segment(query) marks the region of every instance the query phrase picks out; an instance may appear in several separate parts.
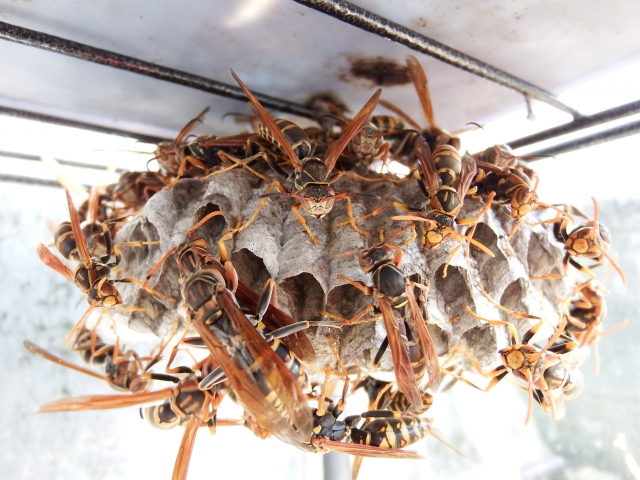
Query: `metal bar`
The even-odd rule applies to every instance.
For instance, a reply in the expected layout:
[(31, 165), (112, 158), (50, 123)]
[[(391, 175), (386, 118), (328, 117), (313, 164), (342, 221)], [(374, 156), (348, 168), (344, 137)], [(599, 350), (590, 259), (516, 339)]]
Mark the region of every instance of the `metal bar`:
[(152, 143), (156, 144), (162, 141), (169, 140), (163, 138), (132, 132), (122, 130), (63, 118), (16, 109), (8, 107), (0, 106), (0, 115), (4, 115), (58, 125), (88, 130), (112, 135), (116, 135), (135, 139), (145, 143)]
[[(109, 167), (104, 165), (97, 165), (67, 160), (62, 160), (56, 159), (56, 161), (62, 165), (70, 166), (74, 167), (98, 170), (106, 171)], [(21, 153), (9, 152), (4, 151), (0, 151), (0, 157), (9, 158), (13, 158), (22, 160), (33, 161), (42, 161), (40, 156)], [(121, 174), (126, 172), (129, 170), (118, 168), (112, 171)]]
[(0, 182), (8, 182), (24, 184), (44, 186), (50, 187), (63, 188), (57, 180), (52, 180), (21, 176), (0, 173)]
[[(124, 70), (219, 95), (243, 101), (248, 100), (240, 88), (203, 77), (152, 63), (106, 50), (6, 23), (0, 21), (0, 38), (25, 45), (35, 47), (104, 65)], [(308, 118), (315, 118), (315, 113), (306, 107), (281, 99), (254, 92), (256, 98), (266, 107)]]
[(640, 100), (599, 112), (595, 114), (578, 118), (570, 122), (509, 142), (505, 142), (512, 148), (518, 148), (536, 143), (566, 134), (628, 116), (638, 113), (640, 113)]
[(293, 0), (298, 3), (333, 17), (351, 25), (408, 47), (413, 50), (429, 55), (444, 62), (489, 80), (533, 98), (549, 104), (576, 117), (582, 116), (578, 111), (563, 103), (554, 95), (532, 84), (451, 48), (436, 41), (344, 0)]
[(554, 156), (576, 150), (589, 147), (621, 138), (640, 133), (640, 121), (636, 121), (627, 124), (570, 141), (533, 152), (527, 154), (527, 156), (532, 155)]

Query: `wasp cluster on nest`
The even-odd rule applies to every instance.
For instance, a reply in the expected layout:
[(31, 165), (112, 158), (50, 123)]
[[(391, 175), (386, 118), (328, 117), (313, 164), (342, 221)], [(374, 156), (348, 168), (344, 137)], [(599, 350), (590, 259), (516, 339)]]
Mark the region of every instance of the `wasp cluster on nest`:
[[(118, 396), (73, 397), (42, 406), (42, 411), (89, 410), (161, 402), (145, 410), (146, 417), (159, 429), (187, 423), (174, 477), (186, 477), (189, 455), (199, 425), (215, 427), (217, 406), (228, 393), (246, 412), (241, 422), (261, 437), (274, 436), (308, 452), (335, 450), (362, 456), (416, 457), (402, 448), (431, 433), (431, 422), (423, 416), (440, 390), (458, 381), (474, 386), (473, 373), (490, 378), (486, 391), (510, 373), (529, 394), (528, 420), (535, 402), (561, 420), (566, 403), (583, 389), (579, 367), (599, 338), (604, 314), (604, 290), (578, 258), (590, 258), (602, 264), (608, 258), (609, 233), (595, 218), (572, 207), (555, 208), (538, 201), (536, 175), (501, 146), (476, 156), (459, 153), (459, 141), (435, 126), (424, 71), (412, 56), (406, 60), (430, 127), (423, 129), (395, 107), (384, 103), (404, 119), (372, 115), (381, 93), (379, 89), (351, 120), (330, 100), (321, 104), (332, 115), (319, 115), (319, 127), (303, 129), (288, 120), (273, 120), (234, 73), (260, 123), (255, 130), (228, 137), (204, 136), (188, 139), (195, 118), (171, 144), (158, 145), (159, 172), (129, 172), (116, 184), (97, 190), (77, 212), (69, 197), (70, 221), (59, 225), (54, 242), (61, 256), (80, 263), (74, 272), (42, 243), (37, 250), (43, 261), (80, 287), (92, 307), (110, 311), (119, 341), (109, 346), (81, 319), (66, 340), (89, 361), (105, 363), (105, 375), (82, 369), (129, 393)], [(147, 362), (131, 351), (121, 355), (119, 347), (150, 331), (162, 340)], [(350, 392), (364, 387), (370, 399), (368, 412), (339, 419)], [(403, 163), (412, 169), (406, 178), (374, 173), (368, 166), (376, 157)], [(171, 366), (178, 349), (206, 349), (208, 356), (194, 365)], [(336, 404), (325, 399), (326, 386), (336, 378), (344, 382), (342, 397)], [(165, 373), (152, 369), (171, 340), (174, 344)], [(70, 365), (27, 341), (29, 350), (50, 360)], [(175, 382), (172, 388), (150, 391), (151, 380)], [(569, 265), (587, 276), (577, 285)], [(577, 216), (585, 221), (570, 232), (566, 231)]]

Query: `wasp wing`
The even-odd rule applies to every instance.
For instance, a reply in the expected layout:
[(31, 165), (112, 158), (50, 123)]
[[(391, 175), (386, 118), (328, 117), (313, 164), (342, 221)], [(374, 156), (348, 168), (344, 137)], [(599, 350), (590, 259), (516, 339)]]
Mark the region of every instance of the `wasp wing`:
[(438, 391), (441, 379), (441, 375), (437, 352), (426, 326), (425, 321), (421, 313), (410, 282), (406, 278), (405, 283), (406, 285), (405, 290), (408, 300), (411, 315), (408, 323), (413, 335), (417, 340), (419, 344), (426, 361), (426, 368), (429, 375), (429, 382), (427, 386), (431, 387), (434, 393)]
[[(297, 358), (312, 363), (315, 361), (316, 356), (313, 346), (307, 337), (303, 332), (298, 332), (281, 339), (284, 344), (291, 349)], [(296, 323), (294, 319), (278, 308), (270, 304), (262, 320), (265, 325), (271, 330), (290, 325)], [(242, 282), (239, 282), (236, 296), (240, 302), (252, 311), (255, 311), (258, 304), (259, 296), (252, 289)]]
[[(308, 442), (313, 424), (313, 418), (306, 399), (294, 377), (280, 358), (247, 319), (235, 303), (229, 291), (220, 286), (217, 295), (219, 304), (246, 345), (255, 363), (251, 365), (239, 365), (237, 360), (230, 354), (227, 346), (220, 344), (212, 333), (201, 320), (194, 318), (193, 323), (217, 361), (227, 376), (240, 403), (258, 423), (260, 427), (267, 430), (285, 442), (294, 444)], [(271, 391), (264, 392), (258, 383), (259, 379), (267, 383)], [(255, 378), (259, 373), (264, 379)]]
[(423, 179), (427, 191), (431, 197), (435, 197), (439, 189), (439, 179), (431, 151), (424, 137), (420, 136), (415, 140), (415, 152), (420, 164)]
[(546, 404), (551, 413), (553, 420), (561, 420), (565, 415), (565, 396), (564, 392), (562, 388), (557, 388), (552, 390), (540, 390), (544, 398)]
[(200, 141), (197, 144), (203, 147), (227, 146), (232, 147), (242, 147), (246, 145), (249, 138), (253, 137), (257, 137), (256, 140), (260, 138), (256, 134), (250, 133), (242, 133), (240, 134), (222, 137), (219, 137), (212, 139)]
[(172, 478), (172, 480), (186, 480), (190, 459), (198, 430), (203, 421), (194, 414), (189, 420), (185, 429), (174, 467)]
[(426, 118), (429, 124), (432, 129), (439, 129), (435, 122), (434, 114), (428, 87), (428, 81), (423, 68), (416, 58), (410, 55), (406, 55), (406, 61), (409, 74), (416, 90)]
[(562, 363), (570, 367), (570, 369), (574, 369), (582, 365), (589, 358), (590, 354), (590, 350), (586, 347), (582, 347), (575, 350), (572, 350), (566, 353), (559, 355)]
[(81, 228), (77, 212), (73, 204), (69, 191), (65, 190), (69, 210), (70, 216), (70, 222), (72, 227), (72, 231), (77, 245), (79, 255), (82, 263), (89, 267), (93, 265), (92, 259)]
[(406, 348), (406, 343), (399, 330), (399, 323), (387, 298), (382, 293), (377, 293), (376, 297), (383, 319), (391, 351), (398, 388), (403, 392), (412, 405), (418, 408), (423, 408), (423, 405), (421, 396)]
[(398, 449), (388, 449), (367, 445), (358, 444), (347, 442), (341, 442), (324, 439), (317, 443), (328, 450), (355, 455), (361, 457), (390, 458), (403, 458), (420, 459), (424, 458), (416, 452)]
[(171, 397), (173, 391), (172, 387), (152, 392), (147, 392), (125, 395), (105, 395), (68, 397), (43, 405), (36, 413), (64, 412), (65, 411), (83, 411), (113, 409), (139, 405), (147, 403), (165, 401)]
[(171, 144), (171, 148), (174, 149), (185, 141), (189, 133), (195, 128), (197, 124), (202, 122), (202, 119), (207, 112), (208, 112), (210, 107), (206, 107), (198, 116), (189, 121), (183, 128), (178, 135)]
[(476, 174), (476, 163), (474, 159), (468, 155), (464, 155), (461, 159), (462, 163), (461, 172), (458, 180), (458, 184), (456, 189), (460, 200), (460, 205), (456, 212), (459, 211), (469, 188)]
[(384, 107), (391, 111), (397, 115), (402, 119), (409, 125), (418, 131), (422, 129), (418, 124), (403, 111), (395, 105), (389, 102), (384, 100), (379, 100), (379, 104)]
[(354, 137), (366, 124), (369, 120), (371, 114), (375, 108), (382, 89), (378, 89), (348, 125), (342, 133), (340, 137), (329, 146), (325, 153), (325, 165), (328, 170), (332, 171), (338, 159), (344, 150)]
[(279, 143), (282, 149), (286, 154), (294, 168), (300, 172), (302, 169), (302, 164), (293, 150), (283, 133), (269, 114), (238, 77), (232, 69), (231, 74), (249, 99), (251, 103), (249, 106), (250, 110), (255, 114)]
[(37, 253), (42, 262), (46, 265), (65, 277), (70, 281), (75, 284), (75, 277), (74, 272), (69, 269), (66, 265), (62, 263), (54, 253), (50, 251), (48, 247), (41, 243), (38, 243), (37, 248)]

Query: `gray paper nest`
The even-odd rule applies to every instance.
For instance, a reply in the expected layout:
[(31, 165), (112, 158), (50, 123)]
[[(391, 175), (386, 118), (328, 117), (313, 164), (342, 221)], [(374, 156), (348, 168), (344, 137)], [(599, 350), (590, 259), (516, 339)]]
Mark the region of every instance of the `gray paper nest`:
[[(476, 285), (480, 281), (490, 296), (505, 307), (557, 322), (561, 298), (569, 293), (570, 280), (531, 281), (530, 277), (560, 271), (564, 247), (554, 240), (548, 226), (523, 224), (510, 242), (515, 254), (507, 255), (504, 241), (514, 221), (495, 204), (478, 222), (474, 238), (494, 252), (495, 259), (474, 246), (470, 247), (471, 272), (464, 255), (466, 244), (453, 258), (446, 278), (442, 278), (443, 265), (457, 243), (454, 239), (433, 250), (422, 249), (419, 238), (402, 247), (404, 253), (400, 268), (406, 276), (417, 274), (430, 288), (426, 295), (429, 329), (439, 355), (444, 358), (456, 344), (465, 345), (485, 368), (499, 364), (498, 350), (508, 344), (506, 329), (489, 326), (473, 318), (465, 309), (466, 304), (481, 317), (512, 321), (521, 335), (532, 324), (531, 320), (517, 318), (494, 307), (481, 294)], [(332, 225), (346, 220), (346, 201), (337, 201), (330, 213), (321, 220), (303, 215), (319, 243), (314, 246), (290, 209), (295, 200), (286, 198), (268, 199), (253, 224), (225, 243), (240, 279), (258, 293), (270, 276), (277, 282), (279, 307), (297, 320), (320, 320), (322, 309), (349, 319), (374, 299), (338, 279), (337, 274), (371, 285), (370, 276), (359, 269), (356, 255), (330, 258), (334, 254), (368, 247), (378, 242), (380, 228), (388, 235), (408, 224), (390, 218), (403, 213), (392, 207), (359, 223), (359, 227), (369, 233), (369, 237), (360, 236), (349, 225), (333, 230)], [(248, 171), (237, 169), (204, 180), (185, 179), (153, 196), (142, 212), (119, 231), (117, 242), (159, 240), (161, 244), (125, 250), (121, 268), (126, 275), (143, 279), (162, 256), (185, 239), (186, 232), (209, 212), (220, 210), (224, 216), (214, 217), (196, 232), (209, 243), (211, 254), (218, 255), (217, 241), (224, 235), (226, 228), (236, 226), (239, 215), (246, 221), (255, 210), (268, 185)], [(137, 286), (120, 284), (125, 306), (135, 305), (150, 308), (154, 315), (144, 312), (118, 312), (114, 313), (121, 341), (126, 343), (141, 333), (151, 332), (166, 339), (176, 318), (185, 318), (181, 300), (174, 305), (158, 299)], [(398, 184), (387, 181), (372, 183), (344, 177), (333, 185), (337, 192), (366, 192), (376, 194), (380, 199), (353, 197), (354, 216), (359, 217), (392, 200), (401, 202), (419, 211), (426, 200), (414, 179)], [(385, 335), (383, 323), (379, 321), (346, 326), (341, 330), (331, 329), (344, 365), (360, 365), (367, 371)], [(180, 299), (177, 264), (172, 256), (151, 279), (149, 285), (167, 295)], [(328, 363), (337, 368), (326, 337), (327, 326), (305, 331), (315, 349), (317, 358), (314, 368), (320, 370)], [(483, 201), (466, 198), (459, 218), (474, 217), (482, 207)], [(393, 370), (388, 351), (378, 370)], [(398, 245), (410, 236), (407, 231), (390, 241)], [(526, 217), (531, 223), (537, 219), (538, 211)]]

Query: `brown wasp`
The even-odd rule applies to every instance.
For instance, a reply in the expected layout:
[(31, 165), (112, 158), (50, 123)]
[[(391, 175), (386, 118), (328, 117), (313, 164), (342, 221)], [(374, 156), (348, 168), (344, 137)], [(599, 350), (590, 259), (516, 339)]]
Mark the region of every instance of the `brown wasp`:
[[(436, 392), (440, 382), (440, 369), (436, 351), (428, 331), (413, 290), (414, 285), (398, 268), (402, 258), (402, 248), (387, 242), (381, 242), (371, 248), (352, 252), (345, 252), (339, 256), (357, 254), (360, 268), (366, 273), (371, 273), (373, 286), (369, 287), (359, 282), (352, 281), (340, 275), (338, 278), (360, 290), (367, 295), (375, 296), (378, 308), (382, 316), (387, 334), (387, 340), (380, 349), (376, 358), (381, 357), (388, 344), (391, 349), (395, 373), (399, 390), (405, 394), (411, 404), (419, 409), (423, 407), (422, 396), (424, 390), (429, 386)], [(355, 323), (361, 320), (363, 316), (374, 309), (373, 305), (369, 305), (350, 319), (345, 319), (323, 312), (346, 323)], [(393, 310), (404, 311), (408, 305), (408, 313), (405, 320), (398, 319)], [(420, 384), (425, 372), (428, 373), (428, 384), (421, 388)], [(400, 230), (387, 239), (388, 240), (403, 231)]]
[[(442, 145), (449, 145), (457, 149), (460, 149), (460, 139), (451, 136), (437, 125), (435, 118), (428, 86), (428, 81), (424, 69), (415, 57), (408, 55), (406, 59), (408, 71), (417, 93), (425, 116), (429, 126), (424, 129), (404, 112), (396, 106), (381, 99), (380, 104), (397, 115), (424, 138), (432, 151)], [(407, 130), (399, 144), (395, 149), (394, 158), (412, 157), (414, 153), (413, 147), (416, 137), (416, 132)], [(400, 126), (402, 122), (394, 117), (390, 117), (383, 122), (395, 127), (395, 131), (390, 131), (385, 135), (394, 134), (402, 134)]]
[[(463, 346), (459, 345), (453, 350), (449, 359), (443, 365), (443, 369), (458, 353), (462, 353), (469, 359), (476, 370), (483, 376), (491, 379), (488, 385), (482, 389), (463, 377), (456, 376), (457, 379), (479, 390), (489, 391), (509, 373), (526, 383), (529, 399), (525, 425), (529, 422), (532, 414), (534, 398), (544, 407), (549, 407), (555, 420), (561, 419), (564, 414), (564, 399), (576, 397), (582, 389), (582, 375), (577, 369), (588, 357), (589, 351), (585, 348), (575, 350), (575, 343), (571, 341), (560, 344), (555, 344), (562, 334), (566, 325), (566, 317), (563, 316), (558, 327), (545, 346), (541, 348), (530, 345), (530, 341), (544, 323), (543, 319), (527, 330), (520, 341), (514, 326), (510, 322), (486, 319), (478, 317), (467, 307), (468, 311), (474, 316), (492, 325), (507, 325), (510, 336), (511, 345), (498, 351), (503, 364), (490, 372), (484, 373), (479, 363)], [(545, 401), (543, 406), (540, 401), (541, 397)]]
[(142, 361), (134, 351), (128, 350), (122, 356), (119, 351), (118, 345), (106, 345), (99, 340), (83, 334), (90, 332), (84, 331), (77, 337), (74, 347), (88, 363), (93, 364), (104, 363), (105, 375), (99, 374), (83, 367), (76, 365), (56, 356), (27, 340), (24, 341), (24, 346), (32, 353), (52, 362), (105, 381), (116, 390), (136, 393), (145, 391), (150, 387), (152, 378), (157, 378), (144, 373), (160, 360), (162, 352), (168, 342), (159, 345), (157, 354), (150, 358), (147, 364), (143, 366)]
[[(134, 278), (110, 279), (111, 268), (119, 263), (120, 259), (119, 248), (125, 246), (139, 246), (156, 242), (132, 242), (113, 244), (108, 228), (103, 224), (103, 235), (106, 245), (106, 252), (104, 256), (97, 258), (91, 256), (79, 222), (78, 216), (68, 191), (66, 191), (67, 200), (69, 209), (72, 235), (63, 235), (58, 238), (60, 243), (73, 243), (74, 246), (65, 247), (60, 251), (67, 252), (73, 259), (73, 252), (77, 250), (77, 255), (81, 262), (73, 272), (63, 263), (42, 243), (38, 243), (37, 252), (40, 258), (45, 264), (64, 276), (81, 290), (90, 304), (89, 308), (72, 329), (67, 339), (67, 344), (75, 331), (81, 325), (90, 311), (97, 306), (112, 307), (122, 303), (122, 298), (115, 286), (117, 282), (139, 284), (143, 283)], [(172, 302), (173, 299), (145, 286), (150, 293)], [(113, 254), (115, 255), (115, 263), (107, 263)]]
[[(424, 248), (432, 249), (437, 247), (450, 237), (454, 237), (460, 242), (465, 239), (493, 257), (494, 255), (487, 247), (469, 237), (456, 232), (455, 224), (473, 225), (490, 207), (494, 195), (490, 195), (481, 211), (472, 219), (461, 219), (457, 218), (476, 172), (475, 165), (470, 157), (461, 157), (456, 149), (448, 145), (439, 146), (432, 154), (424, 138), (420, 137), (416, 140), (415, 151), (420, 163), (421, 173), (418, 177), (418, 184), (427, 198), (423, 216), (409, 215), (391, 217), (395, 220), (409, 220), (418, 221), (423, 223), (421, 242)], [(391, 205), (402, 210), (411, 211), (406, 205), (396, 202), (391, 202), (360, 218), (376, 215)], [(461, 242), (451, 253), (443, 272), (445, 277), (449, 262), (461, 247)]]
[[(248, 106), (260, 120), (274, 139), (274, 143), (284, 152), (293, 169), (285, 183), (290, 185), (289, 192), (277, 181), (273, 182), (264, 196), (264, 200), (246, 223), (236, 231), (244, 230), (255, 218), (268, 197), (283, 196), (294, 198), (301, 201), (292, 207), (292, 211), (315, 245), (319, 243), (298, 211), (302, 208), (306, 213), (317, 218), (322, 218), (330, 212), (335, 201), (343, 199), (347, 202), (347, 212), (354, 230), (365, 236), (369, 234), (357, 228), (354, 222), (350, 196), (366, 194), (352, 193), (336, 193), (330, 185), (338, 179), (330, 177), (336, 162), (353, 137), (363, 128), (376, 105), (381, 89), (376, 92), (344, 130), (339, 139), (332, 143), (325, 153), (324, 160), (312, 156), (313, 150), (307, 150), (304, 141), (298, 148), (305, 146), (301, 153), (309, 156), (300, 159), (292, 147), (291, 141), (232, 70), (231, 73), (251, 102)], [(286, 177), (283, 171), (263, 153), (265, 161), (282, 177)], [(277, 193), (270, 193), (271, 189), (277, 186), (281, 191)]]
[(201, 376), (194, 373), (197, 369), (203, 375), (208, 373), (213, 365), (208, 357), (192, 369), (188, 369), (191, 373), (182, 379), (174, 376), (161, 374), (146, 374), (151, 378), (176, 383), (175, 387), (149, 392), (143, 392), (126, 395), (102, 395), (69, 397), (43, 405), (37, 413), (114, 409), (141, 405), (154, 402), (163, 402), (161, 405), (145, 408), (144, 415), (155, 428), (167, 429), (182, 423), (187, 423), (175, 464), (172, 479), (186, 479), (189, 462), (198, 429), (204, 423), (208, 424), (211, 434), (215, 433), (216, 425), (235, 425), (244, 423), (235, 421), (216, 421), (217, 408), (228, 390), (228, 386), (223, 383), (217, 384), (216, 388), (205, 391), (200, 390), (198, 386)]
[(604, 331), (602, 329), (602, 323), (606, 315), (605, 289), (603, 283), (590, 279), (575, 287), (565, 301), (569, 305), (566, 309), (567, 322), (566, 333), (577, 342), (580, 347), (590, 344), (594, 345), (595, 373), (599, 372), (599, 358), (598, 343), (600, 338), (604, 335), (623, 328), (628, 324), (627, 320)]
[[(258, 295), (249, 287), (238, 279), (235, 270), (227, 258), (226, 250), (221, 240), (219, 244), (221, 256), (221, 262), (208, 252), (208, 243), (200, 236), (195, 233), (198, 229), (213, 217), (222, 215), (222, 212), (217, 211), (208, 214), (187, 231), (184, 241), (169, 250), (165, 254), (152, 269), (143, 282), (144, 287), (159, 268), (171, 255), (175, 255), (178, 266), (180, 283), (203, 266), (208, 266), (216, 269), (230, 287), (241, 304), (248, 309), (255, 311), (262, 305)], [(290, 332), (284, 341), (297, 357), (306, 361), (313, 361), (315, 357), (314, 349), (307, 337), (302, 332)], [(277, 307), (274, 303), (267, 302), (266, 309), (261, 315), (261, 319), (269, 330), (274, 330), (299, 323)]]
[(300, 386), (281, 358), (271, 348), (265, 339), (252, 324), (237, 304), (235, 298), (225, 285), (225, 280), (219, 270), (211, 266), (203, 266), (187, 278), (181, 286), (190, 321), (201, 336), (203, 341), (228, 379), (239, 403), (260, 426), (285, 442), (299, 446), (308, 441), (312, 431), (313, 417)]
[(189, 166), (191, 165), (203, 168), (202, 163), (199, 159), (195, 158), (188, 154), (189, 150), (187, 143), (187, 139), (190, 133), (202, 119), (209, 109), (208, 106), (196, 117), (187, 123), (172, 142), (162, 142), (158, 145), (153, 160), (157, 161), (163, 171), (174, 177), (170, 184), (177, 182), (185, 173), (190, 173)]
[[(598, 206), (596, 200), (592, 197), (594, 208), (594, 218), (592, 219), (575, 207), (564, 206), (564, 215), (540, 223), (554, 222), (554, 234), (557, 240), (565, 244), (565, 256), (563, 262), (564, 275), (552, 274), (540, 277), (532, 277), (532, 279), (546, 279), (561, 278), (567, 275), (569, 264), (591, 277), (595, 276), (591, 269), (580, 264), (574, 258), (581, 258), (594, 259), (599, 265), (604, 264), (604, 258), (608, 260), (621, 277), (623, 284), (627, 283), (625, 275), (617, 264), (607, 253), (611, 243), (611, 235), (607, 227), (598, 222)], [(567, 232), (569, 209), (577, 215), (586, 219), (587, 223), (577, 226), (571, 233)]]
[[(478, 194), (495, 199), (502, 207), (506, 209), (515, 222), (505, 241), (507, 252), (512, 255), (513, 253), (508, 243), (524, 221), (524, 216), (539, 207), (550, 208), (559, 211), (565, 218), (569, 215), (552, 206), (539, 201), (536, 191), (540, 178), (534, 174), (534, 183), (523, 169), (511, 167), (505, 168), (476, 160), (477, 169), (484, 171), (484, 175), (479, 175), (479, 181), (476, 185)], [(527, 169), (528, 173), (533, 174), (533, 170)]]

